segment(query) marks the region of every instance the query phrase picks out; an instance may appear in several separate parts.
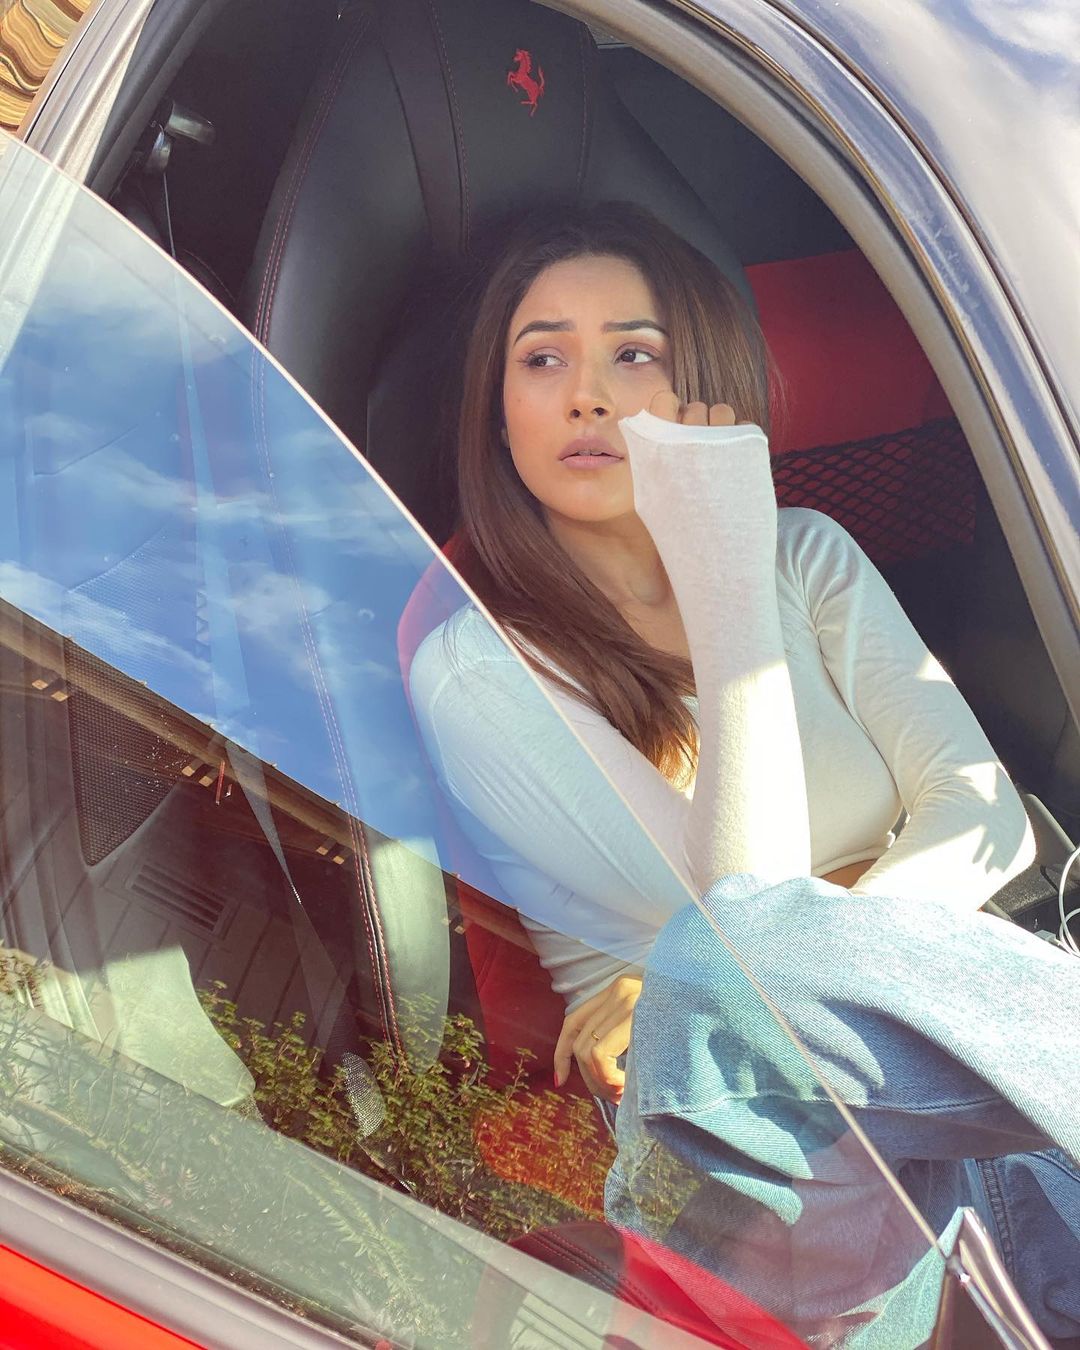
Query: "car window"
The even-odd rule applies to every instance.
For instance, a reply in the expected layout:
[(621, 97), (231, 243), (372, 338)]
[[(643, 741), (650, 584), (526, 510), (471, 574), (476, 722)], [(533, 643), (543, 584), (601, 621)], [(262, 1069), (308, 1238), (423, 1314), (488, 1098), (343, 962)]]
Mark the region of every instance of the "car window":
[[(604, 803), (612, 851), (634, 850), (659, 892), (682, 884), (527, 669), (362, 459), (226, 313), (126, 222), (9, 137), (0, 142), (0, 897), (0, 1155), (5, 1166), (290, 1309), (352, 1335), (411, 1345), (594, 1344), (617, 1331), (628, 1344), (794, 1344), (839, 1314), (930, 1334), (945, 1262), (924, 1222), (834, 1105), (824, 1084), (718, 932), (713, 959), (728, 1002), (769, 1072), (741, 1089), (744, 1155), (722, 1159), (679, 1135), (649, 1130), (617, 1161), (608, 1124), (580, 1083), (558, 1092), (527, 1049), (546, 982), (517, 914), (513, 862), (454, 818), (452, 784), (436, 778), (409, 671), (421, 652), (456, 643), (517, 700), (537, 750), (579, 799)], [(576, 1251), (599, 1233), (619, 1245), (623, 1272), (642, 1262), (679, 1294), (641, 1304), (615, 1276), (584, 1278)], [(728, 1196), (724, 1262), (710, 1261), (716, 1195)], [(850, 1205), (871, 1219), (875, 1248), (853, 1248)], [(797, 1085), (787, 1116), (765, 1109), (778, 1081)], [(612, 1174), (622, 1186), (617, 1228), (602, 1227)], [(677, 1227), (696, 1233), (697, 1259), (668, 1240)], [(512, 987), (485, 1007), (485, 987), (501, 978)], [(608, 940), (600, 925), (587, 934), (601, 954)]]
[(67, 0), (58, 4), (40, 0), (4, 0), (0, 5), (0, 128), (15, 132), (27, 113), (35, 96), (88, 7), (89, 0)]

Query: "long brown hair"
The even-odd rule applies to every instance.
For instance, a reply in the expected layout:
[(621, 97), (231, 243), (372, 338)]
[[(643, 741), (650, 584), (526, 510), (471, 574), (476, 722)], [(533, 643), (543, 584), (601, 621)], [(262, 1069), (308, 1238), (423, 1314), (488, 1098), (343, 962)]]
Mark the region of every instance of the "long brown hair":
[(503, 379), (509, 322), (534, 279), (551, 264), (585, 256), (617, 257), (637, 266), (661, 306), (671, 346), (674, 389), (681, 401), (728, 402), (739, 420), (751, 420), (768, 430), (768, 357), (756, 318), (735, 288), (712, 262), (647, 212), (628, 203), (607, 203), (574, 211), (565, 209), (528, 222), (514, 232), (487, 279), (467, 346), (458, 439), (458, 489), (464, 535), (453, 557), (479, 596), (533, 666), (596, 710), (673, 782), (684, 783), (697, 764), (697, 730), (683, 697), (694, 692), (693, 672), (688, 660), (655, 649), (636, 633), (614, 605), (573, 562), (548, 531), (538, 505), (521, 480), (501, 440)]

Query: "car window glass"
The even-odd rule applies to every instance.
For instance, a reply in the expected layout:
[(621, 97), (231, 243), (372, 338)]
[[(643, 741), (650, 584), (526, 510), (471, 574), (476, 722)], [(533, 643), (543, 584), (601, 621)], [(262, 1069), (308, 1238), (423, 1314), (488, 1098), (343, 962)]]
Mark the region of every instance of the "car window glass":
[[(615, 1147), (582, 1085), (560, 1094), (527, 1050), (546, 982), (516, 915), (515, 859), (464, 827), (435, 777), (403, 676), (438, 616), (465, 616), (440, 639), (480, 653), (568, 793), (604, 803), (612, 850), (634, 850), (657, 893), (693, 900), (536, 682), (375, 476), (232, 319), (120, 218), (9, 138), (0, 143), (0, 782), (0, 1147), (5, 1165), (335, 1328), (421, 1345), (493, 1343), (592, 1344), (616, 1329), (631, 1344), (682, 1343), (647, 1312), (554, 1268), (538, 1234), (597, 1232)], [(637, 1215), (623, 1241), (693, 1302), (716, 1334), (815, 1335), (838, 1317), (931, 1331), (944, 1263), (925, 1225), (831, 1102), (827, 1090), (721, 937), (712, 956), (724, 996), (768, 1073), (743, 1080), (741, 1149), (720, 1159), (698, 1139), (649, 1131), (619, 1161), (621, 1194)], [(786, 1116), (767, 1110), (771, 1073), (793, 1088)], [(714, 1262), (716, 1196), (728, 1197), (723, 1262)], [(619, 954), (599, 920), (584, 934), (600, 953)]]

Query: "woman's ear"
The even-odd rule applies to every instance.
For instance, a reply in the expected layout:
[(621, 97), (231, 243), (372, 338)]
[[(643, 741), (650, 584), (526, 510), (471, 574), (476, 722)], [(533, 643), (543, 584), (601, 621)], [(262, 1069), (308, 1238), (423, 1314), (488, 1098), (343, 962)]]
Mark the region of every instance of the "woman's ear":
[(509, 450), (509, 440), (507, 430), (504, 423), (500, 428), (500, 438), (502, 445)]

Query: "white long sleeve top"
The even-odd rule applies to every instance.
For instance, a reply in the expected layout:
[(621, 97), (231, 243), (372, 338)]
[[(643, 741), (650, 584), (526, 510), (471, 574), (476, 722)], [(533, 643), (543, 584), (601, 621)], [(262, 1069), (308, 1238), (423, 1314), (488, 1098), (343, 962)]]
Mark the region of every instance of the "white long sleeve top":
[(655, 841), (641, 831), (612, 792), (599, 790), (584, 756), (552, 730), (552, 710), (522, 663), (473, 606), (465, 606), (424, 641), (409, 673), (414, 707), (432, 764), (465, 832), (489, 863), (508, 902), (516, 906), (557, 991), (573, 1006), (645, 959), (658, 931), (670, 916), (727, 872), (753, 872), (768, 880), (827, 873), (854, 861), (874, 860), (853, 891), (977, 908), (1035, 855), (1031, 831), (1020, 800), (973, 715), (941, 666), (927, 650), (883, 579), (843, 528), (814, 510), (776, 508), (765, 435), (755, 426), (689, 428), (643, 412), (620, 423), (630, 456), (636, 506), (666, 567), (687, 635), (697, 691), (700, 750), (695, 782), (679, 791), (603, 717), (549, 680), (545, 691)]

